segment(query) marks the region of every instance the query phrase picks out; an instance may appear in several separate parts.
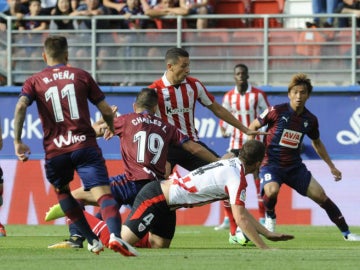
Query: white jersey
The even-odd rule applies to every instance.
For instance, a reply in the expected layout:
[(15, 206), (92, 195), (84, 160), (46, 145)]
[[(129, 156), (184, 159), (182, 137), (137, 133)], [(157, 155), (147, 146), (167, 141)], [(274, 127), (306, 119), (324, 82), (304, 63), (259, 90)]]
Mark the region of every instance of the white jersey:
[(215, 99), (213, 95), (209, 93), (203, 84), (195, 78), (189, 76), (180, 84), (176, 86), (172, 85), (163, 74), (162, 78), (152, 83), (149, 87), (156, 89), (158, 96), (158, 107), (157, 114), (165, 121), (175, 126), (185, 134), (189, 136), (191, 140), (197, 141), (199, 140), (196, 128), (195, 127), (195, 122), (194, 115), (197, 101), (204, 106), (208, 106), (212, 104)]
[(240, 205), (245, 206), (246, 192), (247, 183), (243, 166), (238, 158), (217, 161), (205, 166), (203, 166), (191, 172), (183, 177), (179, 177), (176, 173), (169, 177), (173, 182), (169, 190), (169, 207), (172, 209), (183, 207), (190, 207), (202, 205), (220, 200), (229, 199), (230, 204)]
[[(238, 120), (245, 126), (248, 127), (263, 111), (269, 107), (269, 103), (266, 94), (262, 90), (252, 87), (249, 83), (247, 91), (243, 95), (239, 93), (239, 91), (236, 86), (231, 90), (224, 95), (222, 105)], [(243, 144), (248, 140), (247, 135), (241, 131), (230, 126), (232, 129), (230, 130), (231, 136), (229, 146), (229, 150), (234, 149), (241, 149)], [(228, 128), (228, 124), (220, 119), (219, 125), (227, 129)], [(258, 136), (257, 139), (261, 139)]]

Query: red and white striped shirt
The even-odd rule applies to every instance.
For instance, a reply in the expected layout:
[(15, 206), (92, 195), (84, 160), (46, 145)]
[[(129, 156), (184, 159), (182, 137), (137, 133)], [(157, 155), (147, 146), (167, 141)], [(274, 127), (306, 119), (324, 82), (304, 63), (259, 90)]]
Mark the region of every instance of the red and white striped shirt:
[(158, 116), (169, 123), (174, 125), (184, 133), (189, 136), (189, 138), (195, 141), (199, 141), (194, 119), (196, 101), (198, 101), (204, 106), (208, 106), (212, 104), (215, 99), (213, 95), (209, 93), (203, 84), (197, 79), (189, 76), (178, 86), (171, 85), (164, 74), (162, 78), (152, 83), (149, 87), (156, 89), (158, 96), (158, 110), (157, 112)]
[[(247, 127), (250, 125), (253, 120), (267, 108), (270, 106), (266, 96), (265, 92), (252, 86), (249, 84), (247, 90), (244, 95), (240, 94), (236, 86), (235, 88), (229, 91), (224, 95), (222, 104), (224, 108), (231, 112), (234, 117)], [(231, 136), (229, 145), (229, 149), (240, 149), (247, 139), (247, 135), (239, 130), (232, 127), (222, 120), (221, 119), (219, 123), (221, 127), (223, 127), (231, 132)]]

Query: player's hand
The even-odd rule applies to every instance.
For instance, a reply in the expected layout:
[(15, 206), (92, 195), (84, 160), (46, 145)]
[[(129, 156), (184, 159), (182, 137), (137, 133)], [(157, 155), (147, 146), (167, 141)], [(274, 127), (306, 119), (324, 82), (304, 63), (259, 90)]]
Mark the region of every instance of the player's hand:
[(284, 241), (291, 240), (295, 238), (294, 235), (285, 234), (272, 232), (269, 232), (266, 236), (267, 239), (273, 241)]
[(342, 174), (338, 169), (334, 167), (335, 168), (331, 168), (331, 173), (333, 174), (335, 181), (340, 181), (342, 178)]
[(15, 153), (19, 160), (24, 162), (28, 160), (31, 153), (30, 149), (26, 144), (20, 143), (15, 143), (14, 145), (15, 149)]
[(106, 127), (103, 137), (105, 140), (110, 140), (114, 135), (114, 133), (112, 132), (107, 128)]
[(269, 135), (270, 133), (262, 131), (254, 130), (249, 130), (246, 134), (250, 136), (263, 135)]

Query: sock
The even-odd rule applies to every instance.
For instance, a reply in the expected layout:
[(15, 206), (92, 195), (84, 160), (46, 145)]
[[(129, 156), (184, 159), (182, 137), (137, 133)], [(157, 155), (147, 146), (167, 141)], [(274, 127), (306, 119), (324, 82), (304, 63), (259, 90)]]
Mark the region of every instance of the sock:
[(269, 217), (273, 219), (277, 218), (276, 217), (275, 209), (274, 209), (277, 202), (277, 197), (273, 198), (269, 198), (265, 193), (262, 198), (263, 198), (263, 203), (265, 208), (266, 214)]
[(254, 179), (257, 194), (258, 202), (258, 209), (260, 218), (264, 218), (265, 216), (265, 208), (262, 196), (261, 195), (260, 184), (260, 180), (261, 179), (258, 178)]
[(110, 238), (110, 233), (106, 223), (102, 220), (96, 217), (85, 211), (84, 210), (84, 214), (86, 218), (86, 219), (93, 231), (99, 238), (103, 244), (107, 247), (108, 247), (108, 243)]
[(346, 236), (350, 233), (349, 228), (341, 212), (334, 202), (329, 198), (327, 198), (327, 200), (322, 204), (319, 205), (326, 211), (326, 212), (332, 222), (337, 226), (344, 236)]
[(235, 221), (231, 210), (231, 206), (229, 205), (225, 205), (224, 203), (224, 208), (226, 215), (229, 219), (230, 231), (231, 235), (235, 235), (237, 227), (237, 225)]
[(115, 234), (115, 236), (120, 237), (121, 225), (121, 217), (119, 213), (119, 206), (111, 194), (105, 194), (99, 198), (97, 202), (101, 209), (101, 215), (103, 219), (106, 223), (110, 232)]
[(136, 242), (134, 246), (140, 248), (151, 248), (151, 243), (149, 241), (149, 231), (144, 237), (137, 242)]
[(71, 196), (70, 192), (68, 193), (57, 193), (58, 200), (61, 207), (66, 215), (77, 228), (81, 231), (81, 235), (82, 235), (86, 238), (89, 243), (93, 243), (93, 240), (97, 238), (95, 234), (92, 231), (84, 216), (83, 212), (80, 206), (76, 200)]

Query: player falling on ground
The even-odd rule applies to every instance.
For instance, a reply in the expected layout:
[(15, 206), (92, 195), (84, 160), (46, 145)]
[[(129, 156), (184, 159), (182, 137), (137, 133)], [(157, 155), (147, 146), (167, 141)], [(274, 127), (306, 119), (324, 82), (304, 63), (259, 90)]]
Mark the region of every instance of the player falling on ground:
[[(140, 244), (144, 247), (161, 248), (168, 248), (175, 233), (176, 219), (175, 210), (184, 207), (195, 207), (211, 203), (216, 201), (228, 199), (230, 203), (236, 223), (252, 242), (260, 249), (270, 249), (259, 235), (273, 241), (284, 241), (295, 238), (291, 235), (271, 232), (263, 226), (249, 213), (245, 207), (247, 181), (245, 175), (251, 173), (259, 167), (265, 151), (264, 144), (258, 141), (252, 140), (244, 144), (237, 158), (226, 159), (214, 162), (199, 168), (182, 177), (174, 173), (166, 180), (152, 182), (143, 187), (136, 197), (133, 207), (122, 228), (122, 238), (133, 245)], [(102, 221), (91, 215), (86, 214), (88, 221), (105, 244), (109, 238), (109, 233)]]

